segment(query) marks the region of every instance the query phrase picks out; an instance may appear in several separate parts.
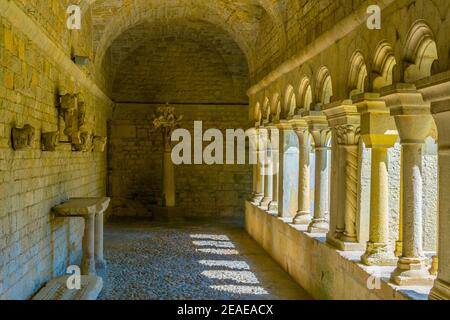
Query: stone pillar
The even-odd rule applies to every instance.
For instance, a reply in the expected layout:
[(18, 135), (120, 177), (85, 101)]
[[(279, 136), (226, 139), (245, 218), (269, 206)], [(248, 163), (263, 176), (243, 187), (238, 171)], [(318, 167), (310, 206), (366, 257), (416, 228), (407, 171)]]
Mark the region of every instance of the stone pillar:
[(163, 137), (163, 144), (164, 148), (163, 163), (163, 207), (175, 207), (175, 181), (174, 166), (171, 157), (172, 146), (171, 143), (171, 134), (177, 127), (183, 116), (177, 117), (175, 114), (175, 108), (166, 106), (158, 108), (158, 115), (153, 121), (154, 128), (161, 130)]
[(397, 268), (391, 276), (391, 280), (398, 285), (425, 285), (433, 283), (433, 278), (429, 273), (423, 249), (423, 214), (422, 148), (426, 138), (431, 131), (432, 119), (429, 103), (425, 103), (422, 96), (412, 84), (402, 84), (384, 89), (382, 95), (395, 119), (401, 141), (402, 151), (402, 176), (403, 188), (401, 196), (403, 200), (403, 218), (402, 229), (403, 237), (402, 254), (398, 261)]
[(253, 204), (259, 205), (261, 202), (263, 198), (264, 194), (264, 190), (263, 177), (261, 173), (262, 169), (261, 162), (260, 163), (261, 155), (262, 157), (261, 151), (263, 148), (263, 143), (262, 145), (259, 129), (255, 130), (256, 135), (255, 140), (256, 146), (255, 144), (256, 150), (256, 163), (254, 166), (254, 177), (256, 181), (256, 185), (255, 192), (254, 196), (252, 200)]
[(379, 94), (373, 93), (366, 93), (354, 98), (355, 103), (361, 116), (361, 136), (366, 146), (372, 149), (371, 180), (370, 220), (369, 241), (367, 242), (366, 251), (361, 258), (362, 262), (367, 265), (377, 265), (386, 266), (395, 265), (397, 260), (393, 252), (388, 248), (389, 234), (389, 214), (388, 165), (387, 161), (388, 149), (394, 146), (398, 138), (394, 120), (390, 115), (385, 103), (379, 98)]
[(95, 254), (96, 268), (97, 270), (106, 268), (106, 262), (103, 253), (104, 247), (103, 243), (104, 239), (104, 234), (103, 230), (104, 226), (104, 213), (108, 207), (110, 202), (110, 198), (106, 198), (100, 205), (96, 214), (95, 219)]
[(356, 107), (351, 100), (344, 100), (331, 103), (323, 107), (324, 113), (326, 114), (329, 125), (332, 129), (333, 133), (332, 148), (332, 164), (331, 185), (332, 191), (330, 207), (330, 227), (330, 231), (327, 235), (327, 242), (341, 250), (350, 251), (350, 250), (357, 251), (364, 250), (365, 243), (360, 242), (363, 231), (361, 228), (361, 222), (362, 218), (359, 211), (358, 200), (360, 189), (360, 161), (359, 152), (360, 130), (360, 115)]
[(308, 227), (308, 232), (313, 233), (324, 233), (328, 231), (329, 227), (327, 217), (329, 210), (328, 206), (329, 188), (328, 174), (329, 176), (327, 157), (328, 150), (327, 143), (330, 137), (330, 130), (326, 118), (321, 111), (310, 111), (305, 118), (309, 127), (309, 131), (313, 138), (315, 145), (315, 183), (314, 206), (314, 215), (312, 220)]
[[(272, 198), (268, 206), (268, 211), (278, 215), (279, 197), (279, 182), (280, 176), (279, 171), (283, 164), (284, 163), (280, 163), (280, 148), (282, 153), (283, 152), (282, 148), (284, 148), (284, 133), (283, 130), (276, 127), (270, 127), (271, 144), (270, 155), (271, 164), (272, 173), (271, 171), (272, 181)], [(283, 138), (280, 139), (281, 135)]]
[(296, 215), (293, 220), (293, 224), (304, 225), (310, 225), (312, 217), (310, 206), (310, 191), (311, 187), (310, 182), (310, 148), (311, 144), (309, 138), (309, 131), (307, 123), (304, 119), (295, 117), (293, 120), (293, 128), (298, 138), (299, 146), (299, 161), (298, 194), (298, 210)]
[(264, 188), (263, 197), (259, 205), (262, 209), (268, 210), (269, 205), (272, 199), (273, 190), (272, 177), (271, 158), (270, 160), (271, 154), (269, 136), (269, 132), (267, 128), (261, 129), (261, 141), (262, 145), (261, 154), (261, 173), (263, 181)]
[[(175, 207), (175, 181), (174, 166), (171, 157), (171, 148), (164, 148), (163, 169), (163, 207)], [(169, 145), (170, 147), (170, 142)]]
[(259, 154), (259, 139), (258, 128), (254, 127), (256, 128), (252, 129), (249, 138), (251, 139), (250, 144), (250, 148), (249, 152), (251, 153), (250, 158), (254, 160), (255, 162), (252, 167), (253, 171), (253, 191), (251, 201), (254, 204), (259, 204), (263, 196), (262, 191), (261, 177), (260, 170), (260, 164), (258, 160)]
[(94, 213), (83, 216), (85, 223), (85, 227), (82, 244), (82, 252), (81, 271), (82, 275), (96, 275), (96, 263), (94, 255), (95, 245), (95, 213)]
[(356, 227), (357, 211), (358, 183), (358, 168), (359, 162), (358, 155), (358, 151), (360, 135), (360, 129), (359, 125), (353, 125), (349, 124), (340, 126), (337, 129), (337, 135), (343, 167), (341, 176), (343, 181), (342, 184), (344, 196), (343, 203), (344, 231), (341, 240), (345, 242), (350, 242), (354, 243), (358, 242), (357, 225)]

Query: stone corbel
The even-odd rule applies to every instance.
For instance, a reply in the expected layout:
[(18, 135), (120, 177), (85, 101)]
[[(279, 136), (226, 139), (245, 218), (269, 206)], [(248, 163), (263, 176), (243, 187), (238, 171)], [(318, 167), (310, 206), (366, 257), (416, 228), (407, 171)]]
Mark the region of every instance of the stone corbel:
[[(85, 115), (86, 113), (86, 107), (81, 94), (77, 93), (75, 94), (66, 94), (61, 96), (59, 101), (60, 103), (60, 114), (59, 116), (60, 120), (63, 124), (60, 129), (60, 134), (61, 142), (66, 142), (71, 143), (74, 145), (82, 145), (86, 143), (82, 139), (82, 134), (88, 131), (86, 127)], [(80, 147), (75, 147), (76, 150)], [(65, 136), (68, 139), (64, 139)]]
[(83, 152), (87, 152), (92, 147), (92, 143), (91, 134), (88, 132), (83, 132), (81, 133), (80, 134), (80, 143), (76, 144), (72, 143), (72, 147), (73, 151)]
[(35, 128), (28, 124), (21, 128), (13, 128), (12, 131), (12, 145), (15, 151), (27, 149), (31, 147), (34, 139), (35, 133)]
[(60, 132), (57, 131), (53, 132), (42, 133), (41, 138), (42, 147), (42, 151), (49, 151), (51, 152), (56, 151), (56, 148), (59, 142), (59, 133)]
[(104, 152), (105, 150), (106, 145), (107, 141), (107, 137), (98, 136), (94, 136), (93, 138), (92, 145), (92, 151), (95, 152)]

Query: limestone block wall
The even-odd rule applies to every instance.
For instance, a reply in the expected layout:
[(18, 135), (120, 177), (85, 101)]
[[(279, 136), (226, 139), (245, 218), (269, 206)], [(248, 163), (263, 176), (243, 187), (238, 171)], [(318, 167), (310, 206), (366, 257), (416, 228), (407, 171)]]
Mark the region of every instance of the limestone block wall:
[[(72, 152), (70, 145), (60, 145), (55, 152), (41, 152), (41, 132), (57, 131), (58, 117), (55, 103), (58, 93), (81, 91), (85, 98), (87, 109), (86, 119), (88, 127), (97, 135), (107, 136), (107, 120), (111, 111), (107, 100), (91, 93), (92, 88), (74, 84), (75, 75), (67, 70), (77, 70), (70, 60), (70, 35), (64, 28), (65, 6), (59, 1), (43, 1), (33, 2), (23, 1), (19, 4), (30, 10), (29, 18), (19, 20), (23, 29), (19, 29), (3, 16), (4, 12), (0, 16), (0, 299), (27, 299), (49, 280), (65, 272), (67, 266), (78, 262), (81, 254), (81, 238), (83, 231), (82, 219), (63, 219), (52, 217), (51, 208), (71, 197), (106, 196), (106, 153), (89, 152), (83, 153)], [(27, 124), (34, 126), (36, 133), (30, 149), (19, 151), (12, 150), (11, 131), (14, 126), (21, 127)], [(55, 48), (54, 55), (42, 51), (43, 42), (53, 44)], [(30, 38), (20, 30), (32, 29), (35, 37)], [(44, 16), (52, 20), (43, 22)], [(61, 53), (57, 61), (54, 56)]]
[[(121, 216), (126, 215), (151, 215), (151, 206), (162, 204), (162, 137), (160, 131), (153, 131), (152, 120), (158, 105), (136, 104), (116, 104), (113, 119), (110, 124), (109, 173), (109, 193), (112, 198), (113, 214)], [(251, 191), (252, 185), (252, 170), (250, 165), (183, 165), (175, 166), (176, 190), (176, 200), (177, 206), (181, 207), (186, 216), (237, 216), (242, 215), (244, 209), (243, 204)], [(225, 136), (225, 129), (246, 129), (250, 126), (247, 122), (248, 107), (240, 105), (175, 105), (176, 113), (184, 116), (181, 127), (189, 130), (194, 138), (193, 131), (194, 121), (203, 121), (203, 131), (212, 128), (221, 129)]]

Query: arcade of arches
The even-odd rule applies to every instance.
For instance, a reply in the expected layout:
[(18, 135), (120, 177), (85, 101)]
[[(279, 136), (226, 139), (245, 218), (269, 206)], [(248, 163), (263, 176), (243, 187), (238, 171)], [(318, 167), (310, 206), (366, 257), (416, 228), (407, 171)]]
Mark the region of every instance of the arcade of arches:
[[(102, 255), (103, 211), (109, 206), (105, 213), (104, 257), (111, 266), (103, 286), (107, 289), (120, 265), (115, 259), (135, 243), (141, 248), (147, 231), (157, 250), (159, 241), (188, 241), (191, 229), (200, 234), (213, 233), (202, 240), (190, 235), (204, 252), (237, 255), (220, 225), (245, 219), (245, 231), (236, 238), (262, 249), (254, 271), (273, 258), (277, 264), (277, 276), (317, 299), (450, 299), (450, 60), (450, 2), (446, 0), (59, 0), (44, 1), (0, 0), (0, 299), (30, 299), (48, 282), (65, 274), (68, 266), (80, 264), (92, 276), (104, 263)], [(176, 125), (193, 131), (194, 121), (203, 121), (203, 129), (256, 129), (258, 153), (268, 155), (278, 167), (267, 175), (261, 163), (253, 165), (206, 164), (167, 166), (167, 146), (153, 122), (154, 116), (168, 102), (179, 118)], [(162, 215), (166, 219), (185, 220), (148, 230), (137, 236), (127, 226)], [(75, 2), (81, 10), (81, 29), (69, 30), (67, 8)], [(368, 6), (377, 4), (381, 10), (381, 30), (367, 28)], [(218, 277), (222, 280), (236, 270), (220, 256), (214, 261), (200, 260), (202, 266), (230, 268)], [(84, 212), (78, 198), (101, 199), (103, 206), (87, 205)], [(277, 128), (281, 140), (276, 151), (268, 142)], [(198, 271), (211, 282), (219, 269)], [(208, 286), (212, 290), (236, 290), (234, 285)], [(195, 297), (186, 292), (172, 296), (166, 295), (163, 288), (159, 297)], [(66, 205), (79, 208), (74, 216), (60, 208)], [(240, 283), (239, 290), (247, 289), (252, 281)], [(194, 224), (201, 218), (209, 223)]]

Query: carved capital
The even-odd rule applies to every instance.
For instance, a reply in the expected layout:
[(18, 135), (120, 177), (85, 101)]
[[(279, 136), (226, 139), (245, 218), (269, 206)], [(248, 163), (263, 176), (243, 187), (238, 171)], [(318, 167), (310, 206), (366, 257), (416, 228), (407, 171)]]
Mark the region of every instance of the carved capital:
[(12, 131), (12, 145), (15, 151), (16, 150), (21, 150), (30, 148), (34, 139), (35, 134), (35, 130), (31, 125), (27, 124), (22, 128), (13, 128)]
[(179, 127), (179, 124), (183, 118), (183, 116), (177, 116), (175, 112), (175, 108), (167, 106), (165, 107), (160, 107), (156, 110), (158, 115), (154, 118), (153, 123), (155, 129), (160, 129), (163, 135), (163, 142), (165, 150), (169, 151), (171, 147), (171, 135), (174, 130)]
[(310, 128), (310, 133), (312, 136), (314, 140), (315, 146), (315, 148), (326, 148), (326, 145), (330, 137), (330, 132), (331, 134), (330, 128), (326, 127), (320, 128), (315, 127), (317, 128)]
[(42, 149), (44, 151), (51, 151), (51, 152), (55, 151), (59, 141), (59, 133), (57, 130), (56, 132), (52, 132), (42, 133), (41, 137)]
[(92, 135), (88, 132), (84, 132), (80, 133), (80, 143), (76, 144), (72, 144), (74, 152), (75, 151), (84, 152), (88, 151), (91, 146), (92, 141), (91, 136)]
[(107, 137), (95, 136), (93, 137), (92, 146), (92, 151), (99, 152), (104, 152), (105, 150), (106, 145), (107, 141)]
[(339, 145), (348, 145), (346, 146), (354, 145), (358, 145), (361, 136), (360, 133), (360, 126), (352, 125), (346, 124), (348, 125), (344, 125), (336, 126), (335, 129), (336, 133), (337, 141)]

